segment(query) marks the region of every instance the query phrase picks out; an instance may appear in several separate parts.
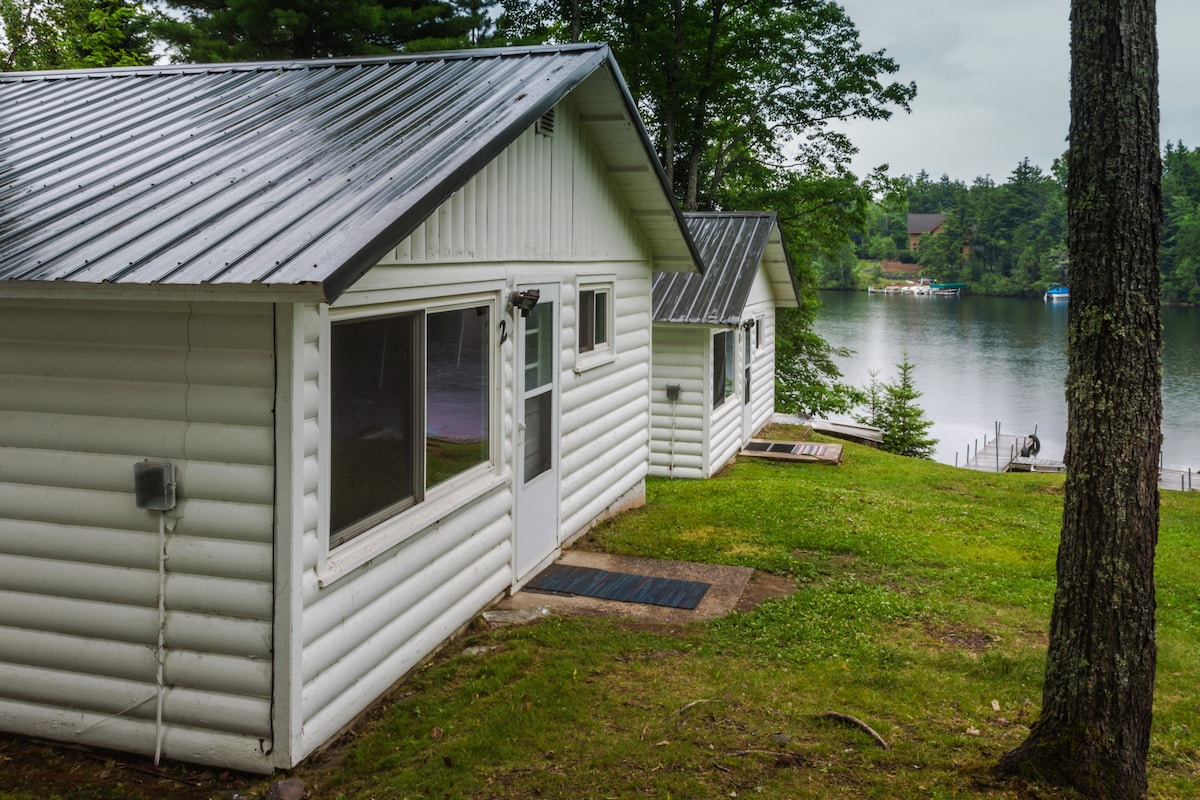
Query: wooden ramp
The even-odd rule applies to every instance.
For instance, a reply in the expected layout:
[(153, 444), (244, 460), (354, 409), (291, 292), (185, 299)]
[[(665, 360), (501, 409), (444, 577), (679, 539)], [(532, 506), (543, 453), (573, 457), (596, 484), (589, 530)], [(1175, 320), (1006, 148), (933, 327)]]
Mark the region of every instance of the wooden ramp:
[(771, 420), (773, 424), (797, 425), (808, 427), (814, 432), (868, 446), (877, 447), (882, 443), (883, 436), (880, 428), (848, 422), (839, 422), (802, 416), (776, 413)]
[(878, 447), (883, 442), (883, 434), (880, 428), (869, 426), (812, 419), (807, 424), (814, 432), (874, 447)]
[(788, 461), (811, 462), (839, 465), (842, 457), (842, 445), (822, 443), (777, 441), (758, 439), (752, 439), (739, 453), (743, 456)]

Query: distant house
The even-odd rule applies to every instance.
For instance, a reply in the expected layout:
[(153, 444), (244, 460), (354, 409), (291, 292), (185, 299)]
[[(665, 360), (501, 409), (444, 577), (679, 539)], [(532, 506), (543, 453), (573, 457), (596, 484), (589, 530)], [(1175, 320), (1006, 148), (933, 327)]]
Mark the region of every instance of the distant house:
[(907, 228), (909, 239), (909, 248), (911, 252), (917, 249), (920, 237), (925, 234), (936, 234), (940, 232), (947, 215), (936, 213), (909, 213), (907, 219)]
[(703, 274), (655, 273), (653, 304), (652, 454), (651, 473), (664, 476), (706, 478), (718, 471), (773, 417), (774, 407), (776, 307), (797, 307), (799, 302), (791, 265), (775, 213), (689, 213), (684, 215), (702, 256)]
[(258, 772), (291, 767), (331, 738), (487, 604), (518, 587), (597, 520), (642, 502), (650, 452), (651, 284), (654, 273), (697, 272), (698, 255), (609, 49), (582, 45), (311, 62), (141, 68), (0, 75), (0, 675), (0, 730)]

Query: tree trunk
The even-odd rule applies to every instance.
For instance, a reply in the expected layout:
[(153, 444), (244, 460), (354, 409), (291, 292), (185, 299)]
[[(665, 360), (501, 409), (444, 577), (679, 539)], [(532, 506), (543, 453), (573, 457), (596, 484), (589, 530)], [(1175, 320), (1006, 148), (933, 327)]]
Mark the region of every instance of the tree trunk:
[(685, 22), (682, 0), (670, 0), (671, 16), (672, 48), (666, 72), (665, 100), (662, 112), (663, 148), (662, 159), (668, 185), (675, 192), (675, 172), (678, 113), (681, 92), (684, 27)]
[(693, 212), (699, 208), (698, 194), (700, 165), (709, 136), (709, 105), (713, 91), (714, 72), (716, 68), (718, 44), (725, 25), (725, 0), (712, 0), (703, 60), (699, 68), (700, 86), (691, 123), (691, 139), (689, 145), (687, 168), (687, 181), (684, 206)]
[(1154, 556), (1158, 530), (1158, 462), (1161, 443), (1161, 324), (1158, 265), (1162, 212), (1154, 0), (1071, 0), (1071, 124), (1067, 190), (1070, 273), (1067, 400), (1068, 412), (1067, 472), (1061, 537), (1041, 714), (1024, 743), (1000, 759), (999, 769), (1075, 787), (1090, 798), (1144, 798), (1147, 792), (1146, 769), (1156, 662)]

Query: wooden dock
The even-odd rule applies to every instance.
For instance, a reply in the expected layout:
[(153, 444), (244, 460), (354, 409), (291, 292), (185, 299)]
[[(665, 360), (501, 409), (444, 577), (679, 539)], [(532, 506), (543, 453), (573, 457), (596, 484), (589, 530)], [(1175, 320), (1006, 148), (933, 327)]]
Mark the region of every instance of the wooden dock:
[[(1019, 455), (1026, 442), (1026, 437), (1005, 434), (983, 439), (976, 452), (969, 451), (969, 457), (961, 466), (973, 470), (989, 472), (1040, 472), (1063, 473), (1066, 469), (1064, 461)], [(1181, 491), (1200, 491), (1200, 472), (1187, 469), (1159, 468), (1159, 489)]]
[(969, 446), (966, 461), (961, 466), (973, 470), (991, 472), (1021, 471), (1030, 472), (1065, 472), (1065, 465), (1060, 461), (1019, 455), (1027, 442), (1027, 437), (1007, 434), (999, 434), (990, 438), (986, 436), (973, 452)]
[(1200, 474), (1191, 469), (1181, 469), (1159, 468), (1159, 488), (1163, 489), (1181, 491), (1200, 491)]

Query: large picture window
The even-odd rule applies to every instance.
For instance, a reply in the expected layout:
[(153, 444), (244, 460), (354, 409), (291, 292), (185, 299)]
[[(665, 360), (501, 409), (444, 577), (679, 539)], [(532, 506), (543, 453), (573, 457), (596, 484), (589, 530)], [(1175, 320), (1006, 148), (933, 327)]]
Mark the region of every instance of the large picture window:
[(331, 449), (330, 546), (341, 544), (384, 520), (424, 500), (426, 490), (490, 459), (490, 421), (489, 306), (477, 306), (443, 311), (416, 312), (333, 323), (331, 334)]

